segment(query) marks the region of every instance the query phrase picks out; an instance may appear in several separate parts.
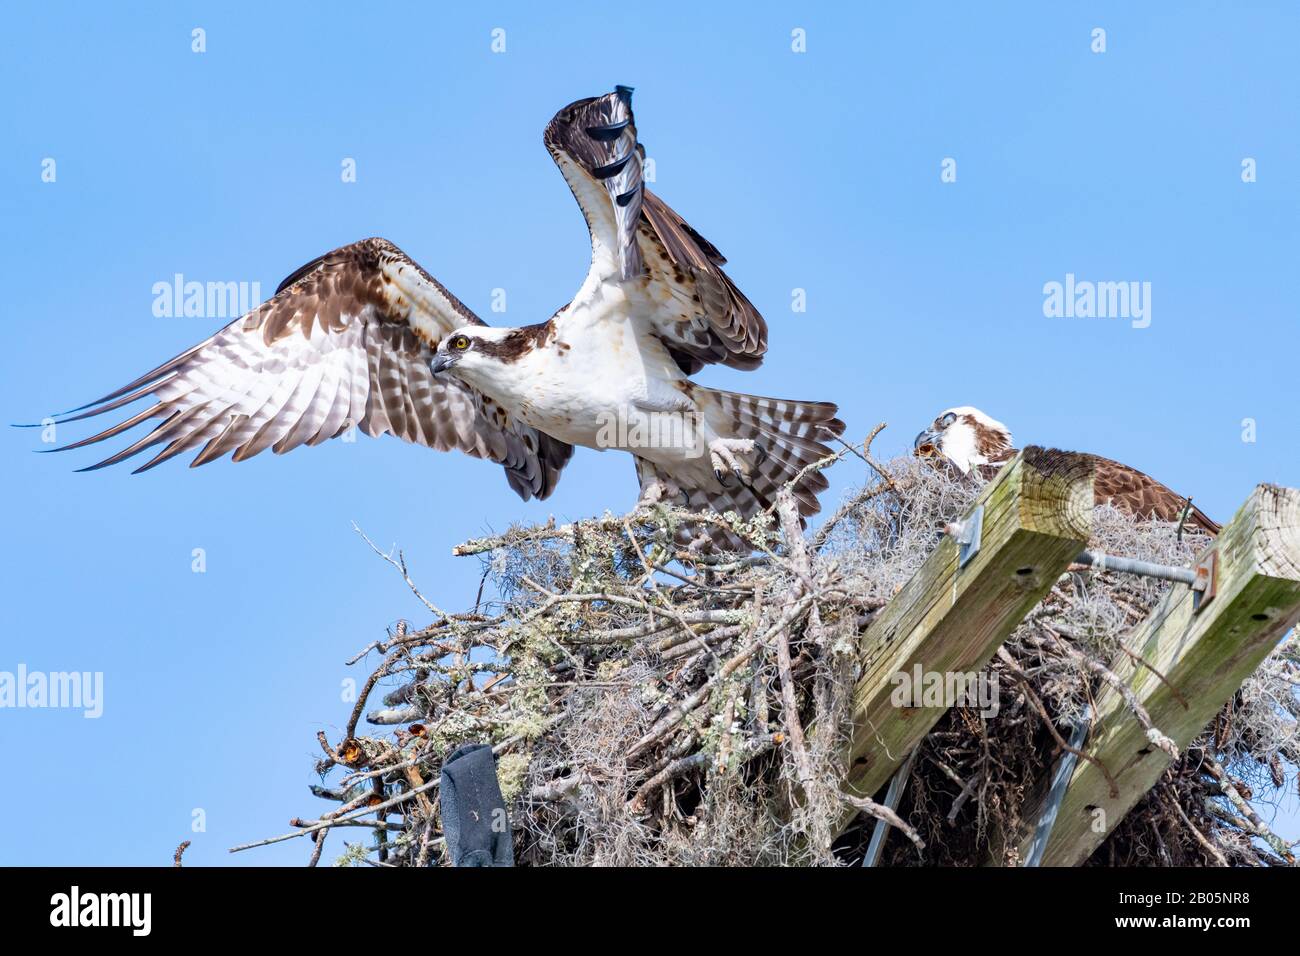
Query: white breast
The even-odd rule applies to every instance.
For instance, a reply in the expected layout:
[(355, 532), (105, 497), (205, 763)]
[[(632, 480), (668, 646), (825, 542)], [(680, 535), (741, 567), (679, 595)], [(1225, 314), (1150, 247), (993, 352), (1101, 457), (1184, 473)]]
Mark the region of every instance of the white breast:
[(576, 300), (557, 322), (557, 333), (545, 346), (525, 355), (517, 364), (517, 414), (529, 424), (569, 443), (598, 448), (627, 446), (620, 437), (631, 436), (635, 444), (637, 429), (647, 427), (646, 415), (688, 405), (682, 391), (673, 385), (685, 378), (657, 338), (625, 314), (626, 303), (619, 287), (608, 283), (584, 300)]

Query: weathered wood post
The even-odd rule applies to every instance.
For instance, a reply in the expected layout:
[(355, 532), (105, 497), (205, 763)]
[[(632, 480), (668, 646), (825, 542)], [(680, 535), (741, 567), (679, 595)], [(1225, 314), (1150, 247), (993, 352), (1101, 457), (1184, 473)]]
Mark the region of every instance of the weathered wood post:
[(1084, 456), (1032, 446), (1024, 448), (980, 493), (973, 509), (983, 508), (979, 547), (963, 566), (959, 546), (950, 536), (943, 540), (921, 568), (872, 623), (861, 638), (861, 674), (855, 690), (853, 728), (846, 791), (870, 798), (947, 710), (947, 706), (898, 707), (892, 700), (896, 674), (914, 674), (918, 666), (924, 674), (950, 675), (979, 671), (1023, 618), (1042, 599), (1090, 538), (1093, 507), (1092, 465)]
[[(1124, 642), (1149, 668), (1123, 654), (1112, 668), (1149, 712), (1153, 724), (1183, 751), (1300, 617), (1300, 490), (1261, 484), (1211, 546), (1218, 556), (1214, 596), (1195, 611), (1196, 593), (1184, 586), (1175, 586)], [(1114, 794), (1103, 773), (1090, 761), (1080, 761), (1073, 772), (1043, 857), (1042, 865), (1071, 866), (1084, 862), (1131, 808), (1155, 784), (1172, 758), (1151, 743), (1117, 690), (1106, 684), (1097, 697), (1097, 718), (1086, 751), (1106, 767), (1114, 778), (1119, 792)], [(999, 862), (1017, 863), (1025, 858), (1043, 802), (1024, 813), (1025, 827), (1007, 841), (1013, 853)]]

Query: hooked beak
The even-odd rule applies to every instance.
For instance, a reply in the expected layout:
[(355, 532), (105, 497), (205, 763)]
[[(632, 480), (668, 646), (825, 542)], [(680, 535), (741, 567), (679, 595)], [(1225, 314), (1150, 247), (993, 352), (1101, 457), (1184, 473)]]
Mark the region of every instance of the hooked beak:
[(940, 433), (932, 429), (927, 429), (918, 434), (914, 441), (914, 453), (919, 456), (934, 456), (939, 454), (939, 443)]
[(432, 374), (436, 376), (450, 367), (455, 364), (455, 358), (449, 354), (445, 353), (436, 353), (430, 364), (430, 370)]

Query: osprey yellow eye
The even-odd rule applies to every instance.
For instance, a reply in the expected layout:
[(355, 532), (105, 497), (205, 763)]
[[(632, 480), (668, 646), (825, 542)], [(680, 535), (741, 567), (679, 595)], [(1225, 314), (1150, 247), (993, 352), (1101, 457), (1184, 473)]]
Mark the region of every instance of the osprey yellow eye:
[(452, 342), (452, 348), (458, 351), (465, 351), (469, 346), (469, 341), (467, 337), (463, 336), (457, 336)]

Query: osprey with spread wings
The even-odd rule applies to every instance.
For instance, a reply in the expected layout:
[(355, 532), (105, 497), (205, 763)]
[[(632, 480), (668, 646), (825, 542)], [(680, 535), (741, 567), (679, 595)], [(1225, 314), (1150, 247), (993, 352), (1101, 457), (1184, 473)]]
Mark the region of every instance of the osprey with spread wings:
[(551, 494), (576, 445), (627, 450), (633, 454), (644, 502), (675, 498), (689, 508), (733, 511), (746, 519), (771, 504), (779, 487), (798, 477), (794, 492), (802, 516), (816, 513), (825, 478), (804, 467), (830, 454), (823, 441), (844, 431), (833, 404), (758, 397), (701, 387), (688, 378), (709, 363), (753, 370), (768, 347), (766, 322), (721, 268), (726, 259), (645, 185), (629, 89), (620, 86), (612, 93), (575, 102), (561, 110), (545, 129), (544, 141), (584, 213), (591, 239), (591, 268), (573, 300), (545, 322), (519, 328), (489, 327), (423, 268), (386, 239), (370, 238), (326, 253), (288, 276), (271, 299), (182, 354), (60, 421), (67, 422), (111, 412), (148, 397), (153, 403), (108, 429), (58, 450), (86, 446), (156, 419), (143, 437), (91, 468), (103, 467), (162, 446), (137, 472), (192, 450), (196, 466), (229, 454), (238, 462), (268, 449), (281, 453), (336, 437), (354, 425), (371, 436), (386, 433), (439, 450), (455, 449), (502, 464), (511, 487), (524, 499)]

